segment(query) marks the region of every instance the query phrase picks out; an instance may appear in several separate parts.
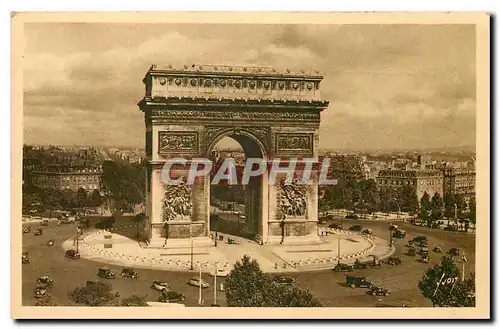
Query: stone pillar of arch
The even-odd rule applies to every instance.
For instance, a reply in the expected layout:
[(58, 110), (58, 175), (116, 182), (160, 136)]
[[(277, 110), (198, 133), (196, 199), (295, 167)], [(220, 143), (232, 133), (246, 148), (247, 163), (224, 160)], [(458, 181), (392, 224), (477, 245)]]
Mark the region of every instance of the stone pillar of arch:
[[(210, 176), (200, 177), (193, 184), (169, 185), (162, 178), (162, 168), (166, 162), (175, 158), (182, 158), (186, 160), (184, 167), (177, 167), (169, 174), (178, 179), (187, 176), (189, 163), (199, 158), (208, 158), (217, 142), (225, 137), (231, 137), (240, 143), (247, 157), (262, 158), (267, 164), (277, 158), (285, 162), (291, 160), (301, 163), (304, 159), (318, 157), (320, 113), (329, 103), (321, 99), (319, 88), (322, 77), (318, 72), (310, 71), (295, 72), (273, 68), (205, 65), (201, 66), (163, 67), (153, 65), (147, 73), (143, 81), (146, 87), (145, 97), (138, 104), (145, 117), (146, 133), (146, 213), (149, 219), (144, 231), (150, 247), (167, 247), (188, 246), (193, 239), (195, 245), (210, 244)], [(247, 189), (246, 219), (256, 234), (256, 240), (262, 243), (288, 243), (317, 241), (317, 208), (318, 197), (317, 174), (313, 173), (310, 185), (282, 185), (280, 176), (277, 184), (269, 184), (268, 169), (263, 176), (253, 179)], [(281, 233), (282, 226), (285, 232), (284, 239)]]

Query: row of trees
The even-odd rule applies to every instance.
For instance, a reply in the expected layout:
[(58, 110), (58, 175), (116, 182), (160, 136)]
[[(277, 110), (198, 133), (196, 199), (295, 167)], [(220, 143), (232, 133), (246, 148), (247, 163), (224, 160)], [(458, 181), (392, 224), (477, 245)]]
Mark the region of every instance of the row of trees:
[(436, 222), (444, 218), (467, 219), (475, 224), (475, 210), (476, 212), (475, 198), (472, 198), (469, 202), (468, 208), (463, 195), (446, 194), (442, 199), (439, 193), (435, 193), (432, 197), (425, 191), (420, 201), (420, 209), (419, 213), (420, 219), (426, 223), (430, 227), (434, 226)]
[(331, 209), (339, 209), (358, 210), (370, 213), (377, 211), (382, 211), (386, 212), (395, 211), (403, 211), (412, 212), (418, 209), (418, 200), (414, 190), (409, 186), (404, 186), (398, 189), (378, 189), (376, 181), (372, 179), (355, 181), (353, 180), (339, 180), (337, 185), (320, 186), (320, 196), (319, 205), (320, 211)]
[(145, 172), (143, 164), (138, 164), (120, 163), (113, 161), (104, 161), (102, 167), (103, 170), (102, 181), (104, 188), (114, 200), (118, 200), (123, 203), (122, 207), (126, 208), (130, 208), (137, 204), (142, 203), (145, 197)]

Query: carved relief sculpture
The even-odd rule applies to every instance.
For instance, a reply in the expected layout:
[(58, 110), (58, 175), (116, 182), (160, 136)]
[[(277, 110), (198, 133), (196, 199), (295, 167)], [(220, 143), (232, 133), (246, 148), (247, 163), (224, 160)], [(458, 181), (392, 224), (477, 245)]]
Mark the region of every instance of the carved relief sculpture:
[(176, 220), (191, 220), (192, 208), (191, 194), (191, 190), (190, 186), (182, 183), (178, 185), (164, 185), (163, 217), (163, 221), (166, 222)]
[(180, 151), (197, 152), (198, 148), (198, 136), (197, 132), (168, 132), (164, 131), (159, 133), (159, 151), (158, 149), (159, 154)]
[(281, 180), (279, 185), (280, 201), (280, 207), (281, 211), (285, 216), (300, 217), (305, 216), (307, 204), (306, 189), (306, 185), (298, 185), (296, 180), (293, 181), (292, 184), (288, 185), (285, 184), (285, 179)]
[(277, 147), (278, 151), (285, 150), (285, 151), (292, 150), (312, 150), (312, 134), (277, 134)]

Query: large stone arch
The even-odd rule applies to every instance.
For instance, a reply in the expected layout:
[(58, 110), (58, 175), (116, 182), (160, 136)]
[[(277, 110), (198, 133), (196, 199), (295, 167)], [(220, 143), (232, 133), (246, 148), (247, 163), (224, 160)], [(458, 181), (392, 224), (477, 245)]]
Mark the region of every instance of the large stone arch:
[[(162, 68), (153, 65), (144, 78), (147, 93), (138, 105), (145, 115), (147, 168), (146, 173), (146, 211), (149, 221), (145, 227), (145, 234), (151, 246), (170, 246), (186, 244), (194, 237), (197, 243), (211, 243), (209, 213), (210, 177), (199, 177), (193, 185), (172, 186), (164, 183), (161, 178), (162, 166), (170, 159), (181, 157), (189, 163), (195, 158), (209, 158), (210, 152), (218, 141), (227, 136), (235, 139), (242, 145), (247, 157), (261, 157), (267, 162), (277, 158), (284, 164), (293, 157), (300, 163), (305, 158), (318, 157), (320, 113), (329, 103), (320, 99), (319, 85), (323, 77), (316, 72), (294, 72), (270, 68), (204, 65), (176, 68), (172, 66)], [(317, 174), (313, 172), (311, 185), (303, 186), (281, 184), (282, 175), (278, 177), (278, 184), (268, 184), (266, 175), (262, 176), (252, 198), (259, 198), (259, 209), (252, 215), (260, 241), (269, 243), (317, 239)], [(179, 169), (174, 172), (179, 177), (187, 175), (187, 170)]]

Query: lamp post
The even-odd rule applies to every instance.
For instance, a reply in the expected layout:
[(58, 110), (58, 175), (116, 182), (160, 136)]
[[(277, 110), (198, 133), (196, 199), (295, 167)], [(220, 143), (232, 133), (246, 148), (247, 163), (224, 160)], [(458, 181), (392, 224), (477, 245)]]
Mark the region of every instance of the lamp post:
[(457, 209), (457, 205), (458, 204), (454, 203), (454, 212), (455, 222), (455, 226), (458, 226)]
[(213, 306), (216, 306), (217, 304), (216, 298), (217, 284), (217, 262), (215, 262), (214, 265), (215, 269), (214, 276), (214, 294)]
[(465, 279), (465, 264), (467, 263), (467, 259), (465, 255), (465, 253), (463, 253), (461, 260), (462, 258), (462, 283)]
[(190, 245), (190, 270), (193, 270), (193, 244), (192, 233), (192, 229), (191, 220), (189, 223)]
[[(341, 234), (337, 235), (337, 240), (338, 244), (337, 249), (337, 264), (340, 264), (340, 254), (341, 242), (340, 235)], [(339, 221), (339, 228), (342, 233), (343, 227), (342, 221)]]
[(199, 265), (199, 295), (198, 304), (201, 305), (202, 305), (202, 277), (201, 266), (201, 262)]
[(76, 251), (78, 254), (79, 250), (79, 236), (80, 230), (81, 229), (77, 228), (76, 233)]

